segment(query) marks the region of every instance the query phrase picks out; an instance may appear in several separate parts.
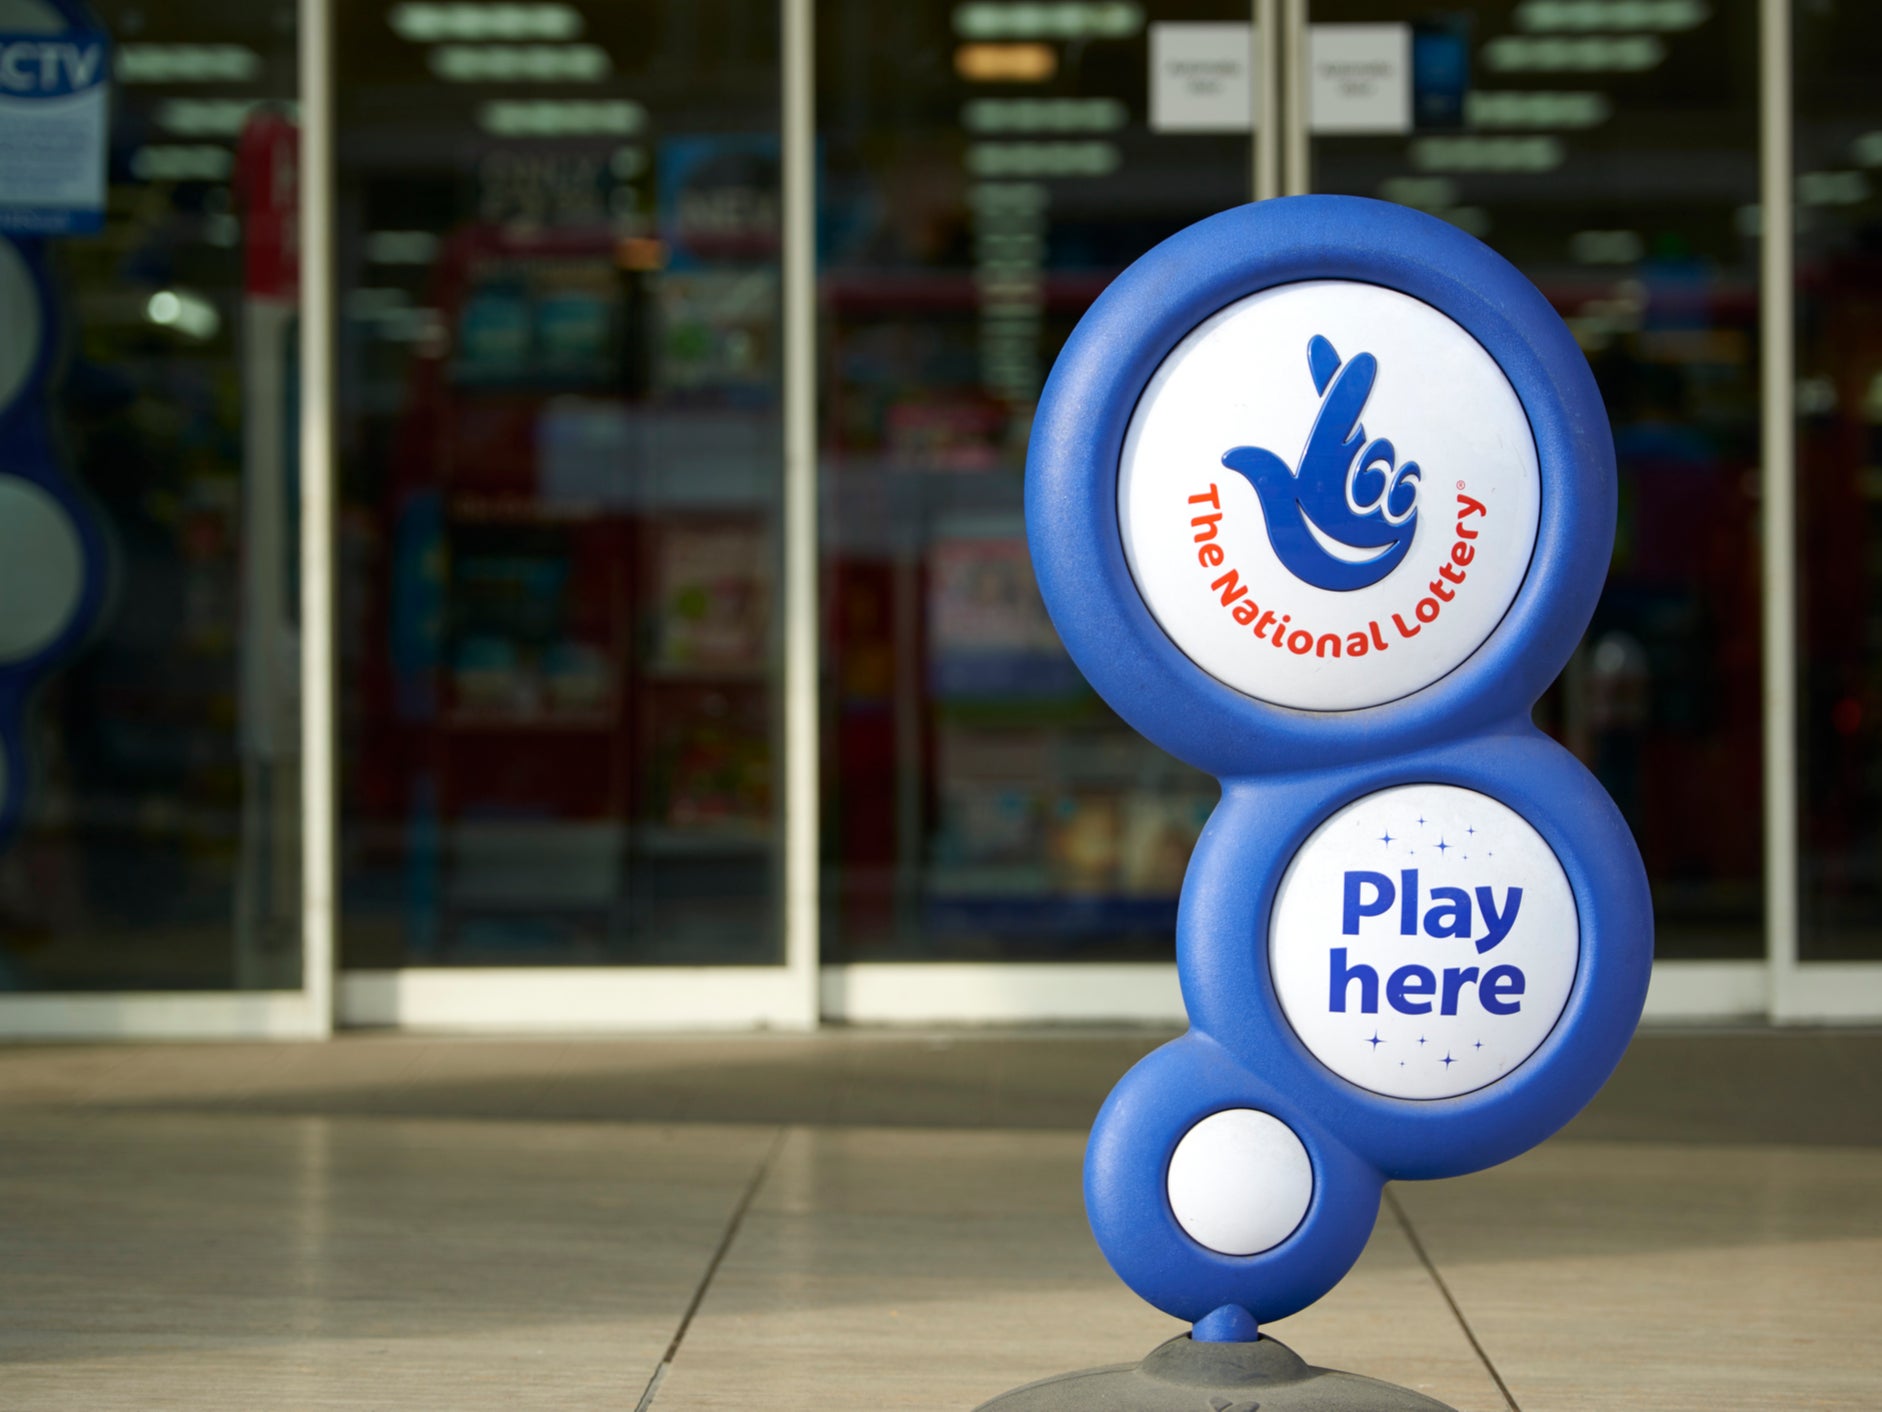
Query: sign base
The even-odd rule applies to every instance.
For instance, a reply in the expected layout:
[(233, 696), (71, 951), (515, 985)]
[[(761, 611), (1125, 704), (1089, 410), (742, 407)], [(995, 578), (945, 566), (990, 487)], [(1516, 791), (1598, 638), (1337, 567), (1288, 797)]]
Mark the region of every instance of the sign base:
[(1455, 1412), (1448, 1406), (1417, 1393), (1362, 1376), (1310, 1366), (1279, 1341), (1265, 1335), (1251, 1342), (1209, 1344), (1181, 1335), (1159, 1346), (1140, 1362), (1063, 1374), (1016, 1389), (989, 1400), (976, 1412), (1206, 1412), (1396, 1412)]

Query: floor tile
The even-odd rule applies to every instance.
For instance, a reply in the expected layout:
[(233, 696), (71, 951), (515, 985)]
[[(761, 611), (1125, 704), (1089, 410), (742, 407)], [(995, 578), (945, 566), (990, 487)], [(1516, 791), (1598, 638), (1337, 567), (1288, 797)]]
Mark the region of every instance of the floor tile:
[[(1107, 1269), (1084, 1222), (1080, 1181), (1084, 1139), (1076, 1134), (796, 1130), (774, 1163), (658, 1395), (655, 1412), (681, 1412), (756, 1398), (776, 1409), (879, 1408), (968, 1409), (1010, 1387), (1059, 1372), (1136, 1359), (1185, 1327), (1137, 1300)], [(1383, 1222), (1359, 1267), (1331, 1299), (1273, 1330), (1308, 1359), (1418, 1386), (1468, 1412), (1501, 1412), (1503, 1401), (1395, 1223)]]
[(632, 1409), (774, 1136), (770, 1130), (159, 1115), (14, 1116), (0, 1154), (0, 1405), (12, 1412), (243, 1409)]
[[(1169, 1033), (1152, 1029), (910, 1032), (835, 1029), (814, 1035), (761, 1034), (627, 1038), (464, 1038), (352, 1033), (324, 1044), (0, 1045), (0, 1106), (160, 1107), (271, 1112), (634, 1122), (696, 1122), (1085, 1131), (1116, 1079)], [(1662, 1029), (1638, 1035), (1611, 1081), (1563, 1135), (1567, 1139), (1882, 1147), (1882, 1030)]]
[(1556, 1142), (1489, 1172), (1451, 1181), (1403, 1186), (1400, 1197), (1440, 1273), (1524, 1412), (1650, 1408), (1658, 1412), (1715, 1412), (1722, 1408), (1876, 1409), (1882, 1399), (1882, 1152), (1838, 1149)]
[[(959, 1412), (1034, 1377), (1138, 1356), (1181, 1327), (1140, 1303), (1106, 1268), (1085, 1225), (1079, 1184), (1084, 1134), (1098, 1101), (1156, 1034), (838, 1033), (605, 1041), (346, 1037), (328, 1045), (146, 1045), (0, 1048), (0, 1408), (7, 1412), (615, 1409), (632, 1412), (762, 1162), (771, 1162), (658, 1394), (653, 1412), (736, 1399), (827, 1412), (881, 1405)], [(1412, 1240), (1419, 1242), (1524, 1412), (1882, 1406), (1882, 1137), (1877, 1034), (1746, 1033), (1644, 1036), (1590, 1112), (1537, 1152), (1477, 1177), (1395, 1187), (1413, 1235), (1389, 1206), (1356, 1270), (1323, 1302), (1271, 1330), (1311, 1360), (1418, 1387), (1468, 1412), (1500, 1412), (1503, 1397)]]

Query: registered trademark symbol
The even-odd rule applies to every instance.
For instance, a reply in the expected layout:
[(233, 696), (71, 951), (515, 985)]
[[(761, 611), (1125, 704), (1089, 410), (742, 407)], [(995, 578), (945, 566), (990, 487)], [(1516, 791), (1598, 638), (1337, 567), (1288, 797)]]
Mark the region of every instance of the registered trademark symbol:
[(1460, 491), (1464, 489), (1466, 484), (1465, 481), (1460, 479), (1456, 484), (1456, 488)]

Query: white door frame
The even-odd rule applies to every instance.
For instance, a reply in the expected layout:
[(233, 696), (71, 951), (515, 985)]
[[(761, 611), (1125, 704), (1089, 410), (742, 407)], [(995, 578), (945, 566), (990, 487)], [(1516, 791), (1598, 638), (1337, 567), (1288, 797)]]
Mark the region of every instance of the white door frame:
[[(865, 963), (823, 968), (824, 1018), (864, 1025), (1013, 1024), (1042, 1021), (1184, 1026), (1187, 1022), (1174, 963)], [(1765, 1017), (1765, 964), (1754, 961), (1668, 961), (1655, 966), (1646, 1006), (1648, 1022), (1747, 1021)]]

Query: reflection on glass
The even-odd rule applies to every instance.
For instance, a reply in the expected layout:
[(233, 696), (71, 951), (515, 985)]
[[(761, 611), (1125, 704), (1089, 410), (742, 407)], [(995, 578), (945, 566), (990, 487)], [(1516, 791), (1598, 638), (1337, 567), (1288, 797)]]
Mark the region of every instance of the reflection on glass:
[(1882, 958), (1882, 554), (1882, 227), (1882, 94), (1874, 81), (1882, 60), (1882, 17), (1869, 6), (1800, 7), (1796, 20), (1797, 398), (1800, 701), (1803, 957), (1822, 961)]
[(1524, 3), (1455, 7), (1446, 15), (1389, 0), (1316, 0), (1316, 23), (1397, 26), (1412, 57), (1400, 131), (1339, 132), (1339, 116), (1364, 100), (1366, 83), (1318, 76), (1312, 157), (1315, 190), (1380, 197), (1429, 210), (1482, 238), (1535, 281), (1563, 315), (1590, 359), (1613, 425), (1620, 476), (1619, 531), (1607, 586), (1582, 647), (1537, 717), (1595, 771), (1630, 821), (1653, 883), (1660, 957), (1760, 956), (1761, 749), (1757, 512), (1757, 96), (1755, 6), (1634, 7), (1593, 37), (1575, 29), (1578, 7)]
[[(824, 476), (826, 953), (831, 959), (1168, 957), (1182, 871), (1217, 786), (1129, 732), (1090, 691), (1059, 647), (1035, 588), (1024, 540), (1021, 475), (1031, 412), (1057, 349), (1090, 302), (1125, 265), (1179, 227), (1248, 198), (1248, 165), (1245, 4), (1039, 6), (921, 3), (887, 6), (844, 0), (819, 6)], [(1153, 61), (1165, 73), (1187, 64), (1183, 82), (1151, 83)]]
[(340, 49), (349, 57), (340, 105), (343, 458), (344, 966), (777, 962), (775, 914), (778, 206), (776, 6), (722, 0), (664, 7), (340, 4)]
[(0, 600), (0, 989), (79, 991), (297, 988), (299, 803), (294, 530), (294, 266), (280, 236), (293, 225), (294, 8), (287, 4), (234, 9), (186, 0), (154, 9), (113, 0), (85, 8), (51, 0), (5, 0), (0, 17), (13, 65), (0, 127)]

